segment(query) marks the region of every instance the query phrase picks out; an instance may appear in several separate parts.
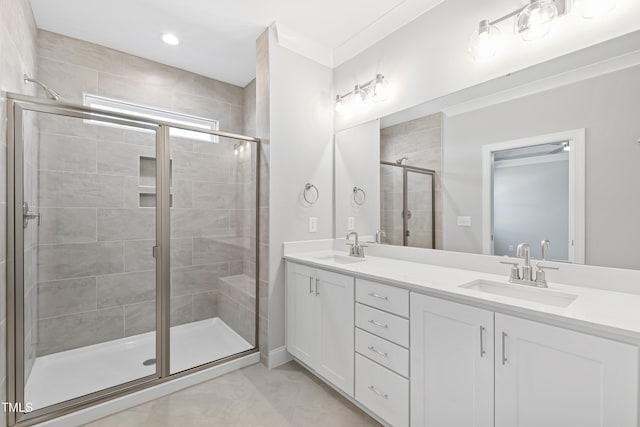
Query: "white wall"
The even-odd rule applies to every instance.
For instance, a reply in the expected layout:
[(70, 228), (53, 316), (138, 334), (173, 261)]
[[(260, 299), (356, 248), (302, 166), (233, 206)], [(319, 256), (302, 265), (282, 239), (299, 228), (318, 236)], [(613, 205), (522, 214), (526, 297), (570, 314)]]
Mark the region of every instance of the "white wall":
[[(640, 122), (637, 115), (640, 110), (640, 65), (631, 68), (451, 117), (445, 117), (443, 146), (444, 156), (443, 197), (444, 249), (453, 251), (482, 253), (482, 145), (582, 128), (586, 128), (586, 264), (640, 269), (640, 259), (636, 248), (640, 235), (637, 219), (640, 215), (640, 192), (637, 187), (640, 182), (640, 143)], [(472, 217), (472, 227), (458, 227), (455, 220), (457, 215), (468, 215)]]
[[(277, 40), (277, 28), (273, 24), (269, 30), (269, 84), (270, 164), (269, 211), (270, 215), (269, 256), (269, 350), (284, 346), (285, 333), (284, 316), (285, 312), (283, 242), (290, 241), (332, 238), (334, 233), (333, 212), (333, 77), (332, 70), (280, 46)], [(302, 192), (306, 182), (316, 185), (320, 193), (319, 201), (311, 206), (306, 206), (302, 200)], [(308, 233), (309, 217), (317, 217), (317, 233)]]
[[(380, 227), (380, 124), (379, 120), (374, 120), (349, 129), (336, 133), (335, 139), (335, 237), (344, 237), (348, 231), (348, 217), (353, 217), (355, 224), (354, 230), (362, 236), (373, 236)], [(353, 190), (355, 186), (363, 189), (366, 193), (366, 201), (361, 205), (354, 204)]]
[(483, 1), (473, 0), (448, 0), (335, 69), (335, 89), (337, 94), (349, 92), (356, 83), (363, 83), (379, 73), (383, 73), (392, 86), (394, 94), (387, 102), (377, 104), (369, 112), (349, 117), (336, 115), (336, 129), (342, 129), (416, 105), (525, 68), (539, 63), (640, 29), (640, 2), (633, 0), (619, 0), (618, 5), (612, 13), (599, 19), (583, 20), (580, 11), (581, 2), (577, 2), (575, 12), (560, 19), (555, 31), (547, 37), (537, 42), (525, 42), (513, 35), (513, 21), (509, 20), (500, 26), (506, 41), (502, 55), (489, 63), (475, 63), (467, 52), (469, 38), (481, 19), (497, 18), (525, 3), (524, 1), (502, 0)]

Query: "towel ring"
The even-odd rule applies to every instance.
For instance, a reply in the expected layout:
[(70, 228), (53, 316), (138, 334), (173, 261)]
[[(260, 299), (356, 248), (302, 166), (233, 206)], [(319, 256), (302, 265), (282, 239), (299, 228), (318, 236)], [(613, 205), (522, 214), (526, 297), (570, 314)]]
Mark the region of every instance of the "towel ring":
[(353, 190), (353, 199), (355, 204), (359, 206), (362, 206), (366, 201), (366, 193), (363, 189), (358, 187), (354, 187)]
[[(319, 197), (319, 192), (318, 188), (314, 185), (310, 183), (306, 183), (304, 188), (303, 195), (304, 200), (311, 205), (315, 204), (318, 201)], [(309, 193), (315, 193), (315, 195), (311, 194)], [(309, 197), (312, 196), (314, 197)]]

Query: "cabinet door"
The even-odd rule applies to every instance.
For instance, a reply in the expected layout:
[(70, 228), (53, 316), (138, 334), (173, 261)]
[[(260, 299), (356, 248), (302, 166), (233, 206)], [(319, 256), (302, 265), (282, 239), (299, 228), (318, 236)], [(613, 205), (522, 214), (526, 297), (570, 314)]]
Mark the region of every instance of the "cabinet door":
[(315, 369), (325, 378), (350, 396), (354, 394), (354, 348), (355, 344), (354, 329), (354, 278), (317, 269), (316, 274), (318, 281), (319, 316), (318, 323), (320, 328), (318, 336), (313, 338), (319, 341), (319, 358)]
[(634, 346), (496, 313), (495, 318), (496, 359), (495, 380), (496, 427), (566, 427), (570, 426), (591, 427), (638, 427), (638, 349)]
[(304, 266), (287, 262), (286, 266), (287, 280), (286, 288), (287, 296), (287, 348), (288, 352), (310, 367), (314, 366), (314, 359), (317, 353), (318, 343), (316, 336), (318, 330), (317, 325), (317, 308), (315, 291), (316, 287), (314, 269)]
[(410, 349), (411, 371), (411, 426), (442, 427), (493, 427), (493, 371), (494, 361), (493, 328), (493, 312), (413, 293), (410, 298), (410, 309), (411, 345)]

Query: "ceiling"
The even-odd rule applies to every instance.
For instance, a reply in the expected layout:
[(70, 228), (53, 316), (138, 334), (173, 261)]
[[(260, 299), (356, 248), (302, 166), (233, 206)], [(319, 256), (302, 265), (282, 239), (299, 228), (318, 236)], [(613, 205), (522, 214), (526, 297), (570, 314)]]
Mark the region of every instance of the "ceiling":
[[(330, 67), (337, 66), (445, 0), (335, 0), (311, 1), (288, 0), (82, 0), (30, 0), (38, 28), (98, 44), (244, 87), (255, 77), (255, 39), (273, 22), (278, 22), (279, 36), (285, 30), (289, 47)], [(175, 33), (182, 43), (174, 47), (164, 44), (160, 38), (162, 33)]]

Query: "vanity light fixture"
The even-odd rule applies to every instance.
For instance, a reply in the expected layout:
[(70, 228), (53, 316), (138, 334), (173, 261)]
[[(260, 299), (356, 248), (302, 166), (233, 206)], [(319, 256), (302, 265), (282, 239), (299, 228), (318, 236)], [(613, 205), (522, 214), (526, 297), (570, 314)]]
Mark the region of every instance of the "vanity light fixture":
[(162, 35), (162, 38), (163, 42), (167, 44), (172, 46), (176, 46), (180, 44), (180, 40), (174, 34), (166, 33)]
[(375, 78), (363, 84), (356, 84), (353, 90), (345, 94), (336, 96), (336, 100), (335, 109), (337, 113), (344, 113), (348, 114), (353, 112), (365, 110), (371, 106), (372, 102), (378, 102), (385, 101), (389, 95), (388, 84), (382, 74), (377, 74)]
[(615, 8), (616, 0), (528, 0), (528, 4), (494, 20), (481, 20), (478, 28), (471, 36), (468, 51), (477, 62), (492, 58), (499, 52), (501, 44), (501, 34), (496, 25), (511, 18), (515, 17), (515, 34), (520, 35), (525, 41), (532, 41), (545, 37), (559, 18), (571, 12), (575, 1), (582, 1), (583, 18), (590, 18), (598, 16)]

